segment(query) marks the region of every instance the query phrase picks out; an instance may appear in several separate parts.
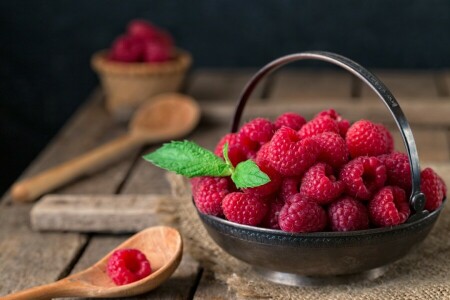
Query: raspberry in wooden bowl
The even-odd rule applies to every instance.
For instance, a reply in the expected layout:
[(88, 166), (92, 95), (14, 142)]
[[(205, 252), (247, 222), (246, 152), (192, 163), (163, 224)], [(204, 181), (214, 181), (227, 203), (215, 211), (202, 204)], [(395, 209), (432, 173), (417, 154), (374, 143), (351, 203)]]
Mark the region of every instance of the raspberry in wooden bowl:
[(129, 23), (126, 34), (116, 38), (110, 49), (97, 52), (92, 57), (92, 67), (99, 75), (106, 98), (106, 108), (117, 120), (126, 121), (142, 102), (157, 94), (168, 92), (175, 92), (179, 90), (192, 63), (191, 55), (186, 51), (176, 48), (173, 39), (169, 33), (144, 20), (134, 20)]
[[(210, 158), (199, 159), (189, 168), (174, 170), (192, 178), (193, 201), (203, 225), (216, 244), (233, 256), (251, 265), (269, 280), (289, 284), (314, 283), (349, 278), (360, 273), (371, 279), (381, 274), (384, 266), (399, 259), (425, 239), (438, 217), (445, 199), (446, 188), (441, 178), (431, 169), (420, 170), (417, 152), (411, 130), (395, 98), (377, 78), (357, 64), (343, 57), (328, 52), (307, 52), (283, 57), (269, 64), (258, 72), (246, 87), (237, 106), (230, 133), (222, 138)], [(305, 120), (301, 115), (292, 112), (286, 113), (273, 120), (258, 118), (238, 127), (244, 106), (252, 91), (263, 77), (284, 64), (301, 59), (316, 59), (331, 62), (348, 70), (360, 78), (375, 90), (391, 112), (404, 138), (407, 154), (395, 152), (391, 133), (382, 125), (364, 119), (351, 123), (333, 109), (320, 112), (311, 120)], [(203, 150), (191, 151), (193, 158)]]

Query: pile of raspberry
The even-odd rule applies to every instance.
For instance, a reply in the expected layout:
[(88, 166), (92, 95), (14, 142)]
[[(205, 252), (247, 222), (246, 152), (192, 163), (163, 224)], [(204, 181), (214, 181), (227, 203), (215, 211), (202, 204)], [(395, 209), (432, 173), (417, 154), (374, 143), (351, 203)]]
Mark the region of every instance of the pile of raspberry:
[(171, 35), (162, 29), (144, 20), (133, 20), (128, 24), (126, 33), (115, 39), (108, 54), (108, 59), (114, 61), (129, 63), (143, 62), (152, 63), (161, 63), (170, 60), (174, 52), (174, 44)]
[[(394, 151), (394, 141), (392, 135), (385, 126), (366, 120), (360, 120), (352, 124), (340, 116), (334, 109), (321, 112), (308, 122), (301, 115), (294, 113), (284, 113), (273, 122), (264, 118), (257, 118), (243, 125), (239, 132), (225, 135), (216, 146), (215, 154), (221, 157), (224, 144), (229, 143), (229, 157), (233, 165), (248, 159), (254, 160), (261, 170), (271, 178), (270, 182), (257, 188), (237, 189), (229, 177), (199, 177), (191, 180), (194, 201), (199, 211), (206, 214), (222, 217), (236, 223), (273, 229), (279, 229), (288, 232), (350, 231), (399, 225), (405, 222), (411, 213), (408, 201), (412, 186), (409, 161), (406, 154)], [(421, 171), (421, 190), (426, 196), (425, 210), (434, 211), (439, 207), (446, 195), (446, 184), (430, 167)]]

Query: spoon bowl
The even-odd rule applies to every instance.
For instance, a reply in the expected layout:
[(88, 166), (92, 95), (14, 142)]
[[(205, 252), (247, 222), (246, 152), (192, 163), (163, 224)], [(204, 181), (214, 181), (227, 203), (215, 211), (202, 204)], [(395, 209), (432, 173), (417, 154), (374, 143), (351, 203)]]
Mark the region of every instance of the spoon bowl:
[[(142, 294), (152, 290), (168, 279), (178, 266), (181, 260), (183, 245), (181, 236), (177, 230), (169, 227), (161, 226), (148, 228), (136, 234), (117, 247), (92, 266), (85, 270), (50, 284), (37, 287), (6, 296), (1, 299), (10, 300), (35, 299), (35, 300), (62, 297), (91, 297), (95, 298), (116, 297), (127, 297)], [(153, 272), (148, 276), (142, 279), (132, 283), (120, 286), (115, 285), (113, 281), (108, 277), (106, 270), (108, 260), (112, 253), (117, 249), (132, 248), (137, 249), (144, 253), (150, 262)]]

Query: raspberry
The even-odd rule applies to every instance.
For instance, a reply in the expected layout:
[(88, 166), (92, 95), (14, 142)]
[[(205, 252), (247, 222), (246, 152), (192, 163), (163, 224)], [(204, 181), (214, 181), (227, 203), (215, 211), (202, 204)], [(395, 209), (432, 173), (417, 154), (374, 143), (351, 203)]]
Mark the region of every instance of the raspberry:
[(350, 126), (350, 122), (346, 119), (342, 118), (340, 114), (339, 114), (333, 109), (328, 109), (330, 110), (325, 110), (316, 115), (316, 117), (325, 116), (327, 116), (333, 119), (338, 123), (339, 133), (344, 139)]
[(218, 177), (203, 177), (195, 184), (193, 191), (193, 196), (195, 204), (199, 211), (205, 214), (217, 216), (223, 215), (222, 204), (223, 198), (233, 190), (231, 183), (228, 178)]
[(274, 123), (276, 131), (277, 130), (284, 126), (288, 127), (297, 131), (301, 129), (301, 128), (306, 122), (305, 118), (298, 114), (292, 112), (288, 112), (279, 116)]
[(223, 146), (228, 142), (228, 155), (231, 162), (234, 166), (250, 157), (254, 155), (254, 151), (248, 148), (243, 137), (241, 135), (234, 133), (229, 133), (224, 136), (218, 143), (215, 149), (214, 154), (215, 154), (223, 159)]
[(276, 201), (271, 201), (269, 205), (269, 209), (266, 215), (262, 221), (261, 224), (262, 227), (273, 229), (280, 229), (279, 222), (279, 214), (285, 203), (282, 200), (278, 199), (274, 200)]
[(116, 285), (123, 285), (131, 283), (139, 280), (151, 274), (152, 271), (150, 263), (146, 257), (142, 252), (136, 249), (119, 249), (114, 251), (108, 260), (107, 267), (107, 273), (109, 277), (113, 280)]
[(369, 200), (375, 192), (383, 186), (386, 180), (386, 167), (378, 158), (374, 157), (361, 156), (351, 161), (343, 167), (338, 178), (346, 184), (346, 192), (353, 197), (364, 200)]
[(130, 22), (127, 27), (127, 33), (131, 36), (143, 39), (151, 39), (155, 38), (158, 34), (158, 30), (154, 25), (147, 21), (137, 19)]
[(314, 232), (321, 231), (327, 226), (327, 218), (325, 210), (315, 202), (302, 197), (299, 193), (291, 197), (294, 198), (290, 203), (286, 203), (281, 210), (279, 216), (279, 223), (281, 230), (289, 232)]
[(296, 177), (285, 177), (281, 183), (279, 195), (280, 199), (287, 203), (290, 203), (291, 197), (299, 192), (300, 187), (301, 179)]
[(128, 36), (119, 36), (113, 43), (109, 57), (111, 60), (123, 62), (138, 62), (142, 60), (143, 50), (143, 45), (142, 40), (134, 37)]
[(269, 176), (270, 180), (270, 182), (260, 186), (245, 189), (245, 193), (253, 194), (253, 195), (261, 197), (267, 196), (273, 194), (277, 192), (282, 180), (281, 176), (276, 170), (271, 167), (264, 164), (259, 164), (261, 165), (258, 165), (261, 171), (262, 171)]
[(328, 116), (318, 116), (305, 124), (302, 128), (298, 131), (300, 138), (305, 139), (303, 138), (311, 137), (324, 132), (332, 132), (339, 133), (339, 128), (338, 124), (335, 120)]
[(331, 227), (332, 231), (346, 231), (363, 230), (369, 228), (369, 220), (367, 208), (360, 202), (352, 198), (347, 196), (339, 199), (335, 202), (330, 205), (328, 209), (328, 214)]
[(305, 174), (302, 180), (300, 188), (300, 194), (304, 197), (315, 201), (319, 204), (323, 205), (331, 202), (342, 194), (345, 188), (345, 183), (341, 181), (337, 181), (333, 173), (333, 170), (330, 166), (323, 163), (318, 163), (310, 168)]
[(375, 124), (369, 121), (365, 120), (361, 120), (354, 123), (349, 129), (346, 135), (346, 141), (351, 157), (354, 158), (360, 156), (377, 156), (389, 153), (389, 146), (386, 137), (385, 133), (381, 131), (379, 127)]
[(253, 195), (238, 192), (234, 192), (227, 195), (223, 200), (222, 205), (224, 214), (226, 218), (230, 221), (235, 222), (240, 224), (256, 226), (262, 221), (266, 214), (268, 210), (268, 205), (260, 198)]
[(319, 144), (320, 152), (318, 159), (320, 161), (322, 161), (330, 165), (335, 168), (339, 168), (340, 167), (349, 161), (349, 154), (346, 142), (339, 134), (332, 132), (327, 132), (314, 136), (314, 138), (317, 142)]
[(384, 134), (387, 144), (387, 153), (392, 153), (394, 150), (394, 140), (392, 135), (388, 129), (382, 124), (376, 124), (380, 131)]
[(391, 185), (398, 186), (403, 189), (409, 194), (411, 190), (411, 173), (409, 161), (407, 154), (397, 152), (393, 153), (379, 156), (378, 158), (386, 167), (387, 177), (386, 184)]
[(268, 150), (270, 146), (270, 142), (261, 146), (256, 155), (255, 162), (259, 165), (263, 165), (261, 164), (268, 165), (269, 163), (269, 158), (268, 156), (269, 154)]
[(446, 197), (447, 193), (447, 187), (443, 179), (438, 175), (438, 178), (441, 184), (441, 188), (443, 195), (444, 199)]
[(262, 118), (257, 118), (243, 125), (239, 132), (246, 136), (252, 141), (262, 144), (266, 143), (270, 141), (275, 131), (275, 127), (269, 120)]
[(164, 62), (170, 60), (171, 58), (172, 53), (172, 49), (167, 45), (163, 43), (159, 43), (148, 41), (144, 43), (143, 58), (143, 60), (147, 62), (158, 63)]
[(392, 186), (386, 186), (379, 191), (370, 202), (368, 207), (370, 219), (373, 224), (380, 227), (395, 226), (404, 223), (408, 218), (410, 214), (410, 207), (404, 190), (398, 187)]
[(438, 175), (430, 168), (425, 168), (421, 173), (421, 191), (424, 193), (426, 201), (425, 208), (426, 210), (433, 211), (437, 209), (441, 205), (444, 198), (444, 191), (442, 183), (440, 180)]
[(296, 131), (287, 127), (283, 127), (275, 133), (268, 148), (269, 156), (269, 162), (279, 173), (285, 176), (298, 176), (302, 174), (315, 162), (319, 152), (319, 148), (317, 142), (312, 138), (306, 138), (301, 140)]

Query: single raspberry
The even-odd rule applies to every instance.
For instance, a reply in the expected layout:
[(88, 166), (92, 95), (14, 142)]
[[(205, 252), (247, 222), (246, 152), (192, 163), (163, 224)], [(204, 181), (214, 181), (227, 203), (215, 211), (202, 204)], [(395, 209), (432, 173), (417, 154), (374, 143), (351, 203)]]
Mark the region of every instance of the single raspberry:
[(345, 183), (336, 179), (333, 173), (333, 169), (328, 165), (324, 163), (318, 163), (310, 168), (303, 177), (300, 188), (300, 194), (304, 197), (313, 200), (322, 205), (331, 203), (335, 199), (339, 197), (344, 191), (345, 187)]
[(163, 43), (158, 43), (150, 41), (146, 41), (144, 44), (143, 57), (144, 62), (159, 63), (164, 62), (170, 60), (172, 55), (172, 48), (169, 46)]
[(270, 146), (270, 142), (261, 146), (256, 155), (255, 162), (259, 165), (263, 165), (261, 164), (268, 165), (269, 163), (269, 153), (268, 151)]
[(274, 123), (276, 131), (277, 130), (284, 126), (288, 127), (297, 131), (301, 129), (301, 128), (306, 122), (305, 118), (298, 114), (292, 112), (288, 112), (279, 116)]
[(367, 208), (362, 203), (358, 201), (353, 198), (347, 196), (342, 198), (341, 198), (331, 204), (328, 209), (328, 215), (330, 224), (333, 231), (348, 231), (361, 230), (368, 229), (369, 225), (369, 220)]
[(379, 127), (375, 124), (369, 121), (365, 120), (361, 120), (354, 123), (349, 129), (346, 135), (346, 141), (351, 157), (354, 158), (360, 156), (377, 156), (389, 153), (389, 145), (385, 133), (381, 131)]
[(394, 140), (392, 135), (388, 129), (382, 124), (376, 124), (380, 131), (384, 134), (387, 145), (387, 153), (392, 153), (394, 150), (395, 145), (394, 144)]
[(409, 161), (408, 156), (403, 153), (398, 152), (394, 153), (378, 156), (378, 158), (386, 167), (387, 176), (386, 185), (398, 186), (403, 189), (409, 194), (411, 190), (411, 173)]
[(250, 140), (262, 144), (269, 142), (274, 134), (275, 130), (275, 126), (269, 120), (262, 118), (256, 118), (251, 121), (243, 125), (239, 132), (246, 136), (250, 139)]
[(120, 36), (114, 41), (109, 54), (109, 59), (116, 61), (123, 62), (138, 62), (142, 60), (142, 58), (144, 47), (142, 40), (134, 37), (128, 36)]
[(152, 24), (149, 21), (136, 19), (130, 22), (127, 27), (127, 33), (131, 36), (143, 39), (152, 39), (156, 37), (159, 33), (158, 32), (158, 28), (157, 28)]
[(217, 216), (223, 215), (222, 204), (223, 198), (233, 190), (232, 184), (228, 178), (220, 177), (202, 177), (196, 184), (195, 188), (193, 192), (193, 196), (195, 204), (199, 211), (205, 214)]
[(392, 186), (386, 186), (379, 191), (369, 203), (368, 207), (370, 219), (373, 224), (380, 227), (395, 226), (404, 223), (408, 218), (410, 214), (410, 207), (404, 190), (398, 187)]
[(295, 177), (287, 177), (282, 180), (280, 188), (279, 196), (281, 200), (287, 203), (290, 203), (291, 198), (300, 191), (301, 178)]
[(339, 133), (344, 139), (350, 126), (350, 122), (346, 119), (342, 118), (340, 114), (339, 114), (333, 109), (328, 109), (330, 110), (326, 110), (319, 112), (316, 116), (316, 117), (325, 116), (327, 116), (333, 119), (338, 123)]
[(437, 209), (441, 205), (444, 198), (444, 190), (441, 182), (437, 174), (430, 168), (425, 168), (421, 173), (421, 191), (424, 193), (426, 201), (425, 208), (426, 210), (433, 211)]
[(353, 197), (364, 200), (369, 200), (376, 191), (382, 187), (383, 187), (386, 180), (386, 167), (379, 159), (375, 157), (362, 156), (354, 159), (344, 166), (341, 170), (339, 177), (345, 184), (347, 194)]
[(339, 127), (337, 122), (333, 119), (328, 116), (318, 116), (305, 124), (302, 128), (298, 131), (300, 138), (305, 139), (303, 138), (311, 137), (324, 132), (332, 132), (339, 133)]
[(299, 233), (300, 232), (314, 232), (321, 231), (327, 226), (327, 218), (325, 210), (315, 202), (302, 197), (299, 193), (293, 196), (293, 201), (284, 205), (279, 215), (279, 224), (282, 231)]
[(260, 170), (270, 177), (270, 182), (260, 186), (245, 189), (245, 193), (253, 194), (253, 195), (261, 197), (268, 196), (273, 194), (277, 192), (281, 183), (282, 179), (281, 175), (272, 167), (264, 164), (260, 164), (258, 165), (260, 169)]
[(238, 192), (234, 192), (227, 195), (223, 200), (222, 205), (224, 214), (226, 218), (230, 221), (242, 224), (256, 226), (262, 221), (266, 214), (268, 210), (268, 206), (266, 202), (262, 199), (253, 195)]
[(283, 127), (275, 133), (272, 139), (268, 150), (269, 154), (269, 162), (279, 173), (285, 176), (300, 176), (315, 162), (319, 152), (319, 147), (316, 141), (312, 138), (306, 138), (301, 140), (296, 131), (287, 127)]
[(322, 161), (330, 165), (334, 168), (338, 168), (345, 164), (349, 161), (349, 152), (345, 141), (339, 134), (332, 132), (324, 132), (326, 133), (319, 134), (313, 137), (319, 145), (320, 153), (318, 159), (320, 161)]
[(231, 162), (235, 167), (239, 162), (244, 161), (249, 158), (253, 156), (257, 152), (248, 148), (244, 138), (240, 134), (234, 133), (229, 133), (224, 136), (218, 143), (215, 149), (214, 154), (215, 154), (223, 159), (223, 148), (226, 143), (228, 143), (228, 155)]
[(146, 277), (152, 273), (151, 265), (144, 253), (136, 249), (118, 249), (112, 253), (108, 260), (107, 265), (107, 273), (109, 277), (113, 280), (116, 285), (123, 285), (132, 283)]
[(447, 187), (443, 179), (443, 178), (438, 175), (438, 178), (441, 184), (441, 188), (443, 195), (444, 199), (446, 197), (447, 193)]
[(260, 225), (265, 228), (276, 229), (280, 229), (279, 222), (279, 214), (285, 203), (282, 200), (278, 199), (274, 199), (274, 200), (269, 202), (269, 209), (267, 213), (262, 221)]

